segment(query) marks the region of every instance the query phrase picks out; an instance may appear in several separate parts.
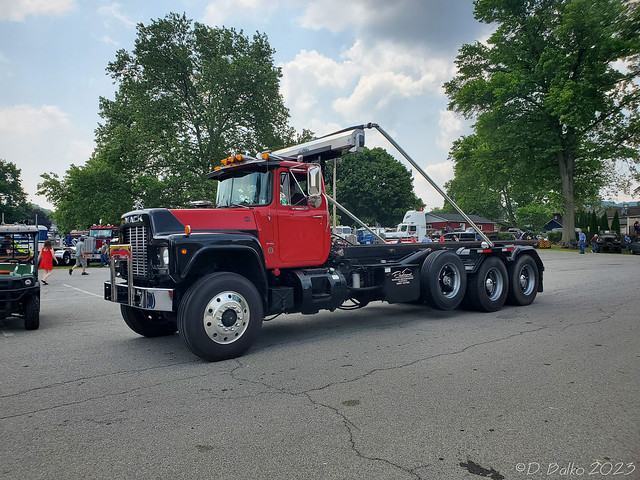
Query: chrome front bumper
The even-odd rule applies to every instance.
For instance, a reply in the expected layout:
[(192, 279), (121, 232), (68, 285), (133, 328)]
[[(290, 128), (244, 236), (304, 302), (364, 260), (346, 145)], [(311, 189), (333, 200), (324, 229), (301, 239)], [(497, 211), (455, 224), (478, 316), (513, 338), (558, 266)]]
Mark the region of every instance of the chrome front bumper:
[(173, 310), (173, 289), (130, 286), (124, 282), (118, 283), (118, 278), (116, 272), (116, 265), (122, 263), (126, 263), (127, 273), (127, 278), (131, 280), (134, 278), (131, 252), (131, 245), (110, 245), (111, 255), (110, 280), (105, 282), (104, 287), (104, 298), (109, 301), (147, 310), (162, 311), (167, 311), (169, 312)]
[(142, 309), (158, 311), (172, 311), (173, 303), (173, 289), (137, 287), (129, 288), (128, 284), (124, 283), (113, 283), (107, 280), (104, 284), (104, 298), (106, 300)]

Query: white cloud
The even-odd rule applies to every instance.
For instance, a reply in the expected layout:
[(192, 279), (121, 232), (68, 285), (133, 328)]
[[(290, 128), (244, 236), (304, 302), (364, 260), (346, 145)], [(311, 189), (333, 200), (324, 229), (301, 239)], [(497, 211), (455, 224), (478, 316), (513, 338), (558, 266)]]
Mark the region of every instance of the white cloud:
[(211, 2), (207, 5), (202, 22), (211, 26), (221, 26), (230, 18), (241, 16), (245, 18), (248, 16), (261, 17), (267, 16), (278, 8), (280, 2), (276, 0), (216, 0)]
[(71, 10), (75, 7), (75, 0), (0, 0), (0, 20), (23, 21), (28, 15), (41, 15), (46, 14), (61, 15)]
[[(361, 27), (369, 23), (373, 17), (380, 15), (385, 15), (378, 8), (374, 8), (366, 2), (355, 0), (346, 1), (342, 0), (323, 0), (310, 2), (300, 19), (302, 27), (316, 30), (325, 29), (335, 33), (345, 30), (351, 27)], [(391, 7), (394, 2), (390, 2)]]
[(440, 134), (436, 141), (436, 145), (441, 149), (448, 152), (451, 148), (453, 142), (459, 138), (463, 130), (463, 122), (453, 111), (440, 111), (440, 118), (439, 122), (440, 130)]
[(34, 135), (39, 135), (51, 129), (67, 129), (70, 123), (67, 115), (55, 106), (44, 105), (39, 108), (35, 108), (28, 105), (17, 105), (8, 107), (0, 108), (0, 134), (13, 134), (20, 135), (27, 134)]
[[(299, 119), (313, 119), (323, 109), (327, 110), (330, 105), (330, 100), (336, 93), (343, 90), (351, 83), (356, 82), (358, 73), (349, 62), (340, 62), (324, 56), (315, 51), (308, 51), (302, 50), (292, 61), (282, 65), (283, 76), (281, 84), (281, 90), (285, 103), (290, 109), (294, 123)], [(310, 128), (306, 123), (300, 127)]]
[(130, 19), (121, 11), (122, 5), (118, 3), (112, 3), (107, 5), (101, 6), (98, 10), (99, 15), (103, 18), (104, 23), (107, 28), (110, 28), (117, 24), (123, 25), (128, 28), (134, 28), (137, 23)]
[(103, 35), (100, 39), (101, 42), (106, 44), (108, 45), (112, 45), (116, 46), (119, 45), (119, 41), (118, 43), (117, 41), (112, 39), (111, 37), (107, 35)]
[(94, 147), (93, 141), (89, 141), (77, 132), (71, 123), (68, 115), (56, 106), (46, 105), (35, 107), (28, 105), (18, 105), (0, 108), (0, 158), (17, 165), (21, 170), (22, 185), (30, 201), (46, 207), (51, 207), (44, 197), (36, 196), (37, 184), (41, 181), (40, 174), (52, 171), (62, 177), (71, 164), (83, 165), (89, 157)]
[[(414, 190), (417, 196), (423, 200), (429, 209), (436, 207), (442, 207), (444, 203), (444, 199), (419, 173), (414, 171)], [(444, 189), (444, 184), (454, 178), (453, 167), (453, 162), (448, 160), (443, 162), (429, 165), (424, 168), (427, 174), (440, 188)]]
[(283, 71), (282, 90), (285, 101), (290, 108), (294, 125), (299, 119), (321, 114), (344, 117), (346, 121), (352, 122), (378, 115), (393, 108), (395, 101), (413, 99), (424, 101), (423, 95), (442, 96), (441, 84), (451, 76), (451, 64), (442, 59), (430, 57), (425, 49), (413, 48), (410, 52), (402, 45), (386, 41), (365, 45), (358, 41), (345, 52), (338, 61), (314, 51), (301, 51), (292, 61), (281, 65)]

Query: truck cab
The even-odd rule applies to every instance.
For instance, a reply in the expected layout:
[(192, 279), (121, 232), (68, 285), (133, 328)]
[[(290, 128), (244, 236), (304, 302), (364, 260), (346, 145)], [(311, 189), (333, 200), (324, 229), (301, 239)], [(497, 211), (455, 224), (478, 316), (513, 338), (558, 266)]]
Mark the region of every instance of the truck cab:
[[(324, 187), (319, 165), (266, 158), (258, 160), (240, 156), (226, 166), (215, 171), (208, 177), (219, 181), (215, 209), (202, 211), (176, 210), (171, 211), (182, 223), (186, 222), (207, 229), (238, 229), (255, 232), (262, 248), (267, 269), (315, 266), (324, 264), (329, 254), (331, 240), (327, 200), (316, 192)], [(314, 195), (310, 196), (308, 186), (315, 185)], [(198, 214), (199, 219), (191, 218)]]

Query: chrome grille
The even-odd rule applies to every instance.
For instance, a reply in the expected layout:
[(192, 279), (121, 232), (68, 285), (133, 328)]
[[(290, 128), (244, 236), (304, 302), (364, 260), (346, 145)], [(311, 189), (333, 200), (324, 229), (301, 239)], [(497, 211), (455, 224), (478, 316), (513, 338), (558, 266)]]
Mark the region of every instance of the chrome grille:
[(125, 244), (126, 243), (131, 245), (131, 256), (132, 260), (133, 274), (137, 276), (146, 276), (148, 272), (148, 263), (147, 259), (148, 255), (148, 249), (149, 233), (147, 229), (144, 225), (139, 225), (125, 230), (124, 235)]

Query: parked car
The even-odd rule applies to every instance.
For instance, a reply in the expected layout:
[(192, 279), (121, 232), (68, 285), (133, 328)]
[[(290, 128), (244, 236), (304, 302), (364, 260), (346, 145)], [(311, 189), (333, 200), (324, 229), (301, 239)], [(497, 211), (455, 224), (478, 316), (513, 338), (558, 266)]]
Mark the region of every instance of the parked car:
[(371, 231), (382, 237), (384, 240), (385, 236), (385, 229), (381, 227), (370, 227), (370, 231), (365, 228), (359, 228), (356, 233), (357, 235), (357, 240), (359, 244), (366, 244), (381, 243), (381, 241), (374, 236)]
[(40, 297), (40, 285), (38, 281), (38, 268), (36, 264), (38, 253), (38, 239), (39, 231), (37, 226), (17, 225), (0, 225), (0, 319), (15, 315), (24, 317), (24, 325), (26, 330), (34, 330), (39, 328)]
[(617, 253), (622, 253), (622, 244), (620, 236), (616, 231), (606, 231), (602, 231), (599, 233), (597, 242), (598, 248), (598, 252), (613, 251)]
[(636, 237), (629, 245), (629, 249), (632, 254), (640, 254), (640, 237)]

